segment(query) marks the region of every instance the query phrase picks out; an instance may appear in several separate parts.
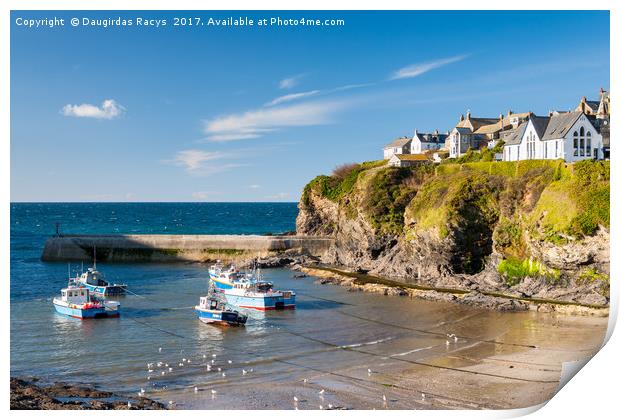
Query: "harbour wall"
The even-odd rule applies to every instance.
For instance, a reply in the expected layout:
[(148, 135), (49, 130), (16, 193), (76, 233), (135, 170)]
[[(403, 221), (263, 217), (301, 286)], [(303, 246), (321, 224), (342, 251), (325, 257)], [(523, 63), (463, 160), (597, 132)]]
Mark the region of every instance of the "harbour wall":
[(48, 238), (41, 257), (42, 261), (91, 261), (96, 251), (97, 261), (124, 262), (202, 262), (219, 260), (226, 261), (237, 261), (255, 257), (265, 257), (287, 253), (299, 253), (320, 257), (333, 243), (333, 239), (324, 237), (296, 236), (225, 235), (61, 235)]

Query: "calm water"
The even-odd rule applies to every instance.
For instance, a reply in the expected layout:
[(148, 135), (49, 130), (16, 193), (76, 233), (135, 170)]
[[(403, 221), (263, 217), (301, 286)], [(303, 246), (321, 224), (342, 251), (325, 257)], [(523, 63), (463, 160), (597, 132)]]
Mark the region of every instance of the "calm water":
[[(519, 352), (526, 346), (551, 340), (567, 345), (586, 334), (561, 325), (552, 315), (531, 313), (504, 314), (461, 306), (362, 293), (351, 293), (340, 287), (315, 284), (312, 278), (293, 278), (294, 273), (286, 269), (264, 270), (265, 276), (280, 288), (293, 288), (298, 294), (298, 309), (264, 314), (252, 310), (246, 328), (220, 328), (199, 323), (192, 309), (207, 286), (207, 267), (199, 264), (99, 264), (99, 268), (112, 281), (127, 283), (133, 294), (120, 298), (123, 313), (119, 319), (78, 321), (55, 313), (50, 299), (66, 284), (67, 266), (61, 263), (42, 263), (39, 258), (46, 237), (54, 232), (54, 222), (59, 221), (66, 233), (258, 233), (292, 231), (297, 211), (294, 204), (11, 204), (11, 375), (25, 376), (34, 375), (47, 379), (91, 383), (110, 390), (135, 392), (144, 387), (150, 396), (167, 401), (170, 397), (190, 408), (290, 408), (291, 395), (280, 396), (305, 378), (329, 390), (338, 390), (342, 403), (369, 409), (378, 392), (385, 393), (385, 384), (397, 383), (410, 363), (452, 355), (441, 363), (463, 366), (492, 355)], [(462, 389), (433, 403), (437, 407), (460, 406)], [(192, 387), (219, 388), (218, 399), (197, 399)], [(402, 408), (418, 407), (411, 390), (392, 405)], [(216, 364), (223, 372), (205, 371), (212, 354), (217, 354)], [(446, 333), (461, 335), (459, 342), (446, 347)], [(147, 372), (147, 362), (168, 363), (173, 372), (162, 366)], [(602, 330), (600, 325), (586, 332), (597, 339)], [(457, 359), (458, 352), (469, 352), (466, 358)], [(551, 373), (561, 362), (553, 360)], [(244, 396), (226, 400), (225, 395)], [(183, 358), (192, 360), (180, 367)], [(312, 401), (315, 410), (321, 401)]]

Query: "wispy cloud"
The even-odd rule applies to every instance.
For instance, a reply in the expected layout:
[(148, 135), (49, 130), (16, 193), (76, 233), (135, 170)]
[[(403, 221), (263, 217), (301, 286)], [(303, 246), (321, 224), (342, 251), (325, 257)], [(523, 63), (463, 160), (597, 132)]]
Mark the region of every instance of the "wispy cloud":
[(306, 98), (317, 95), (322, 92), (319, 90), (313, 90), (311, 91), (301, 92), (280, 96), (265, 104), (265, 106), (274, 106), (282, 103)]
[(204, 122), (204, 131), (208, 139), (214, 141), (228, 141), (260, 137), (267, 133), (275, 131), (285, 127), (319, 125), (329, 123), (332, 119), (334, 114), (346, 106), (346, 101), (316, 101), (291, 105), (256, 109), (242, 113), (223, 116)]
[(280, 89), (290, 89), (298, 85), (300, 80), (305, 76), (305, 73), (304, 73), (292, 76), (283, 79), (279, 81), (278, 85)]
[(396, 71), (390, 76), (389, 80), (393, 80), (417, 77), (427, 72), (440, 67), (460, 61), (468, 57), (466, 55), (457, 55), (459, 56), (450, 57), (427, 62), (411, 64)]
[(261, 187), (260, 185), (256, 184), (252, 184), (248, 186), (248, 188), (253, 189), (260, 189)]
[(113, 99), (107, 99), (102, 102), (101, 106), (98, 106), (90, 104), (83, 104), (77, 105), (67, 104), (62, 108), (61, 112), (64, 116), (77, 117), (101, 119), (113, 119), (119, 117), (125, 112), (125, 108)]
[(211, 152), (194, 149), (189, 150), (183, 150), (178, 152), (172, 160), (166, 161), (168, 163), (183, 167), (189, 172), (196, 171), (203, 168), (206, 162), (220, 159), (226, 155), (220, 152)]
[(200, 201), (204, 201), (209, 199), (213, 197), (215, 194), (215, 196), (221, 194), (220, 192), (214, 191), (196, 191), (198, 192), (194, 192), (191, 194), (192, 198)]

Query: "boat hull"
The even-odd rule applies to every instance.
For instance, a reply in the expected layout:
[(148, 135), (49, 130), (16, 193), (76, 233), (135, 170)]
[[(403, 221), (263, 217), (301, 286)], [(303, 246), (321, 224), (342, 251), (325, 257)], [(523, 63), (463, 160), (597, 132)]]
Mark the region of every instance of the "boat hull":
[(226, 302), (234, 306), (241, 308), (254, 309), (263, 311), (283, 309), (294, 309), (296, 304), (295, 294), (289, 294), (288, 296), (280, 294), (266, 294), (259, 296), (251, 296), (237, 295), (225, 292)]
[(116, 309), (96, 308), (90, 308), (84, 309), (77, 307), (71, 307), (60, 304), (54, 302), (54, 306), (56, 311), (61, 314), (64, 315), (79, 319), (90, 319), (101, 318), (118, 317), (120, 314), (118, 307)]
[(235, 326), (240, 326), (244, 325), (247, 320), (246, 316), (230, 311), (225, 311), (211, 310), (196, 308), (196, 312), (200, 321), (210, 324), (217, 324)]
[(210, 278), (215, 288), (219, 290), (224, 290), (233, 289), (233, 284), (221, 279), (214, 275), (210, 274)]

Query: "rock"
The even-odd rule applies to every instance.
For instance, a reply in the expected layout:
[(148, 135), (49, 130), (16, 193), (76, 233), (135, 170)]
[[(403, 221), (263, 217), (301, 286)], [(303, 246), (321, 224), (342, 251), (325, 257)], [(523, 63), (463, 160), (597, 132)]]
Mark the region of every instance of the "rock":
[(503, 311), (524, 311), (529, 309), (529, 307), (526, 303), (513, 299), (503, 298), (485, 295), (479, 292), (472, 292), (462, 296), (462, 297), (457, 300), (462, 303), (479, 307)]

